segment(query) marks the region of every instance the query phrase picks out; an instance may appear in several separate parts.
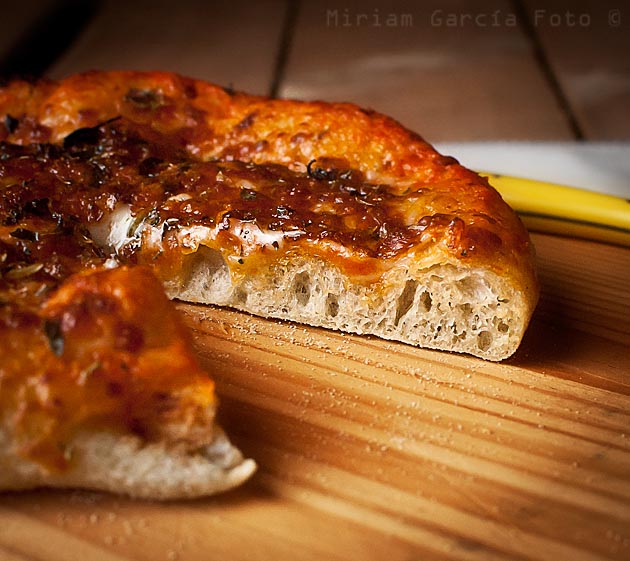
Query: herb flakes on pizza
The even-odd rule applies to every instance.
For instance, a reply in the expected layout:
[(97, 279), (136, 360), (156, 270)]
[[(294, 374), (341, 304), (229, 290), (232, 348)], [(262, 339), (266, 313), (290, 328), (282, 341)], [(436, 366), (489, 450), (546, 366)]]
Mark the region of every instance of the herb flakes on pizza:
[[(143, 496), (191, 496), (225, 488), (244, 480), (253, 469), (214, 426), (215, 401), (212, 384), (198, 367), (186, 335), (165, 295), (188, 301), (229, 306), (263, 316), (390, 339), (430, 348), (467, 353), (489, 360), (502, 360), (515, 353), (539, 297), (531, 241), (520, 220), (487, 181), (436, 150), (388, 117), (347, 104), (275, 100), (235, 93), (207, 83), (159, 72), (89, 72), (59, 81), (13, 82), (0, 89), (0, 287), (1, 371), (0, 486), (69, 485), (108, 489)], [(149, 484), (133, 471), (139, 465), (160, 471), (161, 459), (174, 457), (171, 488)]]

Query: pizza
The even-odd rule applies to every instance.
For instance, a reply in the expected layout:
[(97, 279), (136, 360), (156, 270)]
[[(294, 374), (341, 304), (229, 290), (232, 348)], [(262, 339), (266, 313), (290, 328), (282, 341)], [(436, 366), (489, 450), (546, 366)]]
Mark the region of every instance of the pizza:
[[(519, 219), (486, 180), (439, 153), (423, 140), (388, 117), (348, 104), (275, 100), (247, 95), (168, 72), (88, 72), (59, 81), (13, 82), (0, 89), (0, 326), (2, 330), (0, 384), (4, 433), (0, 433), (0, 451), (11, 443), (12, 455), (0, 456), (0, 487), (53, 484), (105, 488), (143, 496), (188, 496), (220, 490), (244, 480), (253, 470), (253, 462), (243, 459), (214, 424), (215, 399), (211, 381), (200, 369), (169, 298), (236, 308), (250, 313), (495, 360), (505, 359), (516, 351), (539, 297), (531, 240)], [(166, 491), (161, 483), (148, 488), (130, 464), (122, 470), (116, 462), (146, 453), (146, 459), (159, 472), (158, 455), (178, 458), (167, 477), (177, 481)], [(112, 440), (135, 451), (111, 458)], [(94, 457), (106, 468), (92, 479)], [(213, 472), (196, 478), (188, 474), (202, 469), (196, 462)]]
[[(119, 267), (111, 269), (99, 265), (88, 247), (75, 253), (65, 238), (53, 242), (45, 227), (37, 230), (43, 238), (22, 244), (5, 225), (0, 230), (0, 247), (10, 268), (3, 270), (0, 298), (0, 489), (18, 490), (42, 486), (93, 488), (145, 498), (168, 499), (206, 495), (229, 489), (245, 481), (256, 469), (253, 460), (244, 458), (215, 423), (216, 400), (213, 382), (199, 365), (191, 347), (189, 337), (155, 275), (147, 267)], [(61, 283), (49, 280), (56, 268), (62, 275), (67, 257), (80, 260), (87, 268), (69, 276)], [(38, 262), (22, 265), (10, 254), (30, 248)], [(61, 254), (45, 259), (52, 246)]]

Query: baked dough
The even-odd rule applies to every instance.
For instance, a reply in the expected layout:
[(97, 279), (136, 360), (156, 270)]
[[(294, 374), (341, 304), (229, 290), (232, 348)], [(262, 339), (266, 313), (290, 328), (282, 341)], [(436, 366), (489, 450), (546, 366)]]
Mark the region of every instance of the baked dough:
[[(15, 259), (16, 245), (4, 233), (15, 226), (0, 226), (0, 254), (14, 266), (3, 271), (0, 294), (0, 489), (24, 489), (41, 486), (83, 487), (147, 498), (165, 499), (212, 494), (239, 485), (253, 473), (256, 465), (235, 449), (215, 422), (216, 400), (213, 382), (197, 363), (186, 331), (154, 274), (146, 267), (95, 267), (99, 259), (87, 247), (72, 257), (86, 268), (66, 278), (59, 287), (51, 276), (64, 273), (65, 261), (76, 249), (64, 233), (51, 234), (40, 221), (39, 242), (29, 242), (31, 255), (42, 260), (25, 266)], [(43, 260), (55, 237), (56, 256)]]
[(129, 191), (103, 183), (101, 187), (109, 202), (90, 215), (77, 211), (97, 244), (121, 261), (149, 263), (173, 298), (235, 307), (259, 315), (392, 339), (425, 347), (467, 353), (490, 360), (503, 360), (516, 351), (539, 296), (531, 241), (520, 220), (485, 179), (459, 165), (453, 158), (442, 156), (418, 136), (387, 117), (349, 104), (276, 100), (246, 95), (169, 73), (91, 72), (56, 82), (14, 83), (0, 91), (0, 115), (8, 115), (3, 137), (16, 144), (67, 142), (65, 146), (114, 176), (106, 153), (117, 143), (143, 144), (126, 161)]
[(198, 366), (185, 330), (164, 294), (187, 301), (230, 306), (259, 315), (391, 339), (430, 348), (467, 353), (492, 361), (507, 358), (517, 349), (538, 298), (532, 243), (519, 219), (487, 181), (444, 156), (390, 118), (352, 105), (274, 100), (237, 93), (213, 85), (167, 73), (89, 72), (60, 81), (11, 82), (0, 93), (0, 489), (23, 489), (42, 485), (85, 487), (160, 499), (211, 494), (241, 483), (256, 469), (253, 461), (244, 459), (215, 424), (216, 401), (212, 382)]

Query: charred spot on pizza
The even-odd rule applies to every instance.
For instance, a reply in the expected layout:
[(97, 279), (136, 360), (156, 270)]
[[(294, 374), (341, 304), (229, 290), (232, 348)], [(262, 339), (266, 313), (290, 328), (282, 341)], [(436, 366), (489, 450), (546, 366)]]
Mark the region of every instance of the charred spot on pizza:
[(123, 98), (137, 108), (144, 110), (153, 110), (158, 108), (163, 105), (165, 101), (164, 96), (160, 90), (148, 89), (130, 88)]
[(163, 159), (153, 156), (149, 156), (141, 161), (138, 167), (138, 172), (141, 176), (146, 177), (154, 177), (158, 176), (160, 170), (165, 163)]
[(51, 212), (49, 206), (49, 200), (46, 196), (29, 200), (23, 205), (23, 211), (25, 214), (29, 214), (41, 217), (51, 216)]
[(255, 190), (247, 188), (241, 188), (240, 193), (240, 198), (245, 201), (251, 201), (255, 200), (257, 196), (257, 192)]
[(83, 149), (86, 147), (91, 147), (99, 143), (101, 133), (98, 127), (88, 127), (84, 128), (81, 128), (74, 131), (64, 138), (63, 145), (64, 150), (73, 151), (79, 149)]
[(44, 331), (48, 341), (51, 350), (56, 356), (60, 356), (64, 353), (65, 340), (60, 321), (49, 319), (44, 322)]
[(183, 90), (184, 95), (187, 99), (192, 100), (196, 99), (198, 95), (196, 84), (193, 80), (186, 80)]
[[(100, 123), (92, 127), (85, 127), (77, 129), (66, 136), (63, 140), (63, 148), (67, 153), (67, 155), (83, 158), (89, 158), (97, 154), (99, 150), (103, 150), (101, 143), (104, 137), (103, 128), (120, 119), (118, 116)], [(42, 145), (42, 149), (54, 150), (54, 145)], [(58, 158), (62, 155), (57, 152), (50, 156)]]
[(6, 129), (9, 134), (13, 134), (17, 129), (19, 125), (19, 120), (11, 115), (7, 114), (4, 119), (4, 125)]
[(23, 215), (23, 213), (20, 207), (13, 206), (6, 209), (1, 221), (2, 225), (6, 226), (10, 226), (15, 225), (19, 222)]
[(35, 242), (39, 241), (39, 233), (29, 230), (30, 229), (20, 227), (10, 232), (10, 236), (17, 239)]
[(236, 125), (236, 129), (241, 131), (250, 128), (253, 124), (255, 120), (257, 113), (258, 112), (254, 111), (250, 113), (245, 117)]
[(350, 181), (356, 184), (364, 180), (362, 173), (355, 169), (349, 168), (347, 162), (339, 158), (324, 157), (310, 160), (307, 165), (307, 175), (311, 178), (320, 181), (326, 181), (333, 182), (337, 180), (344, 181)]
[(116, 333), (114, 345), (115, 349), (137, 354), (143, 347), (145, 343), (144, 334), (141, 328), (133, 323), (121, 321), (116, 325)]
[(317, 166), (313, 165), (318, 161), (314, 159), (309, 161), (307, 165), (307, 172), (308, 176), (316, 180), (320, 180), (333, 181), (336, 177), (336, 170), (328, 170), (322, 167)]

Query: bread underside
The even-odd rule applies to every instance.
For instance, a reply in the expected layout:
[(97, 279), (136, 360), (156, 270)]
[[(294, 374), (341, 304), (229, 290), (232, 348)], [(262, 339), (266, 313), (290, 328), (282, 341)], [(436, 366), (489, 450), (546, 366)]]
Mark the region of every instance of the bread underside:
[(520, 291), (507, 280), (487, 269), (459, 265), (455, 263), (426, 263), (420, 266), (414, 258), (403, 259), (372, 283), (353, 281), (333, 264), (314, 257), (287, 256), (265, 270), (243, 277), (233, 275), (219, 251), (201, 246), (197, 252), (191, 255), (184, 276), (165, 283), (168, 296), (191, 302), (228, 306), (268, 318), (277, 318), (359, 334), (367, 334), (429, 348), (465, 353), (495, 361), (508, 357), (516, 350), (526, 328), (530, 310)]
[(12, 451), (11, 438), (0, 428), (0, 490), (22, 490), (43, 487), (78, 488), (105, 491), (141, 498), (162, 500), (206, 496), (227, 490), (244, 482), (256, 469), (255, 461), (243, 458), (239, 450), (233, 446), (223, 432), (217, 428), (215, 439), (212, 444), (193, 452), (162, 443), (148, 443), (136, 436), (119, 434), (103, 430), (85, 431), (75, 436), (69, 443), (72, 459), (69, 468), (58, 473), (49, 471), (38, 464), (27, 460)]

